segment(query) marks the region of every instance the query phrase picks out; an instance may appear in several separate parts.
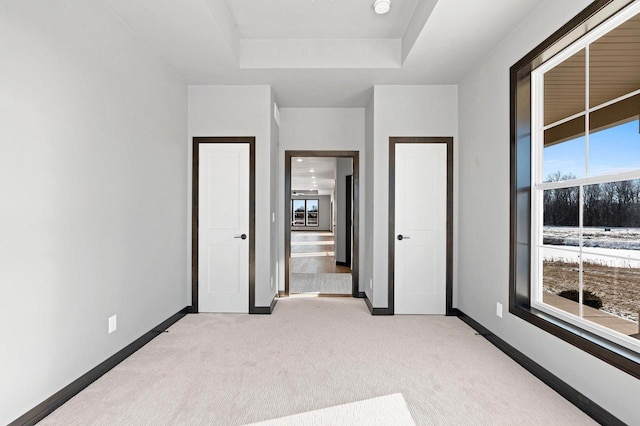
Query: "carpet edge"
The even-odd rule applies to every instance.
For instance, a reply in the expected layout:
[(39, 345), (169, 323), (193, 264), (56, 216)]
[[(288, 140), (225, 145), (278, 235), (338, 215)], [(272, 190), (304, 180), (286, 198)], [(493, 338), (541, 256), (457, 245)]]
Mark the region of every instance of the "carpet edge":
[(594, 420), (599, 423), (605, 425), (616, 425), (625, 426), (626, 424), (612, 414), (542, 366), (521, 352), (499, 337), (494, 334), (488, 329), (462, 311), (458, 309), (458, 318), (468, 325), (497, 348), (508, 356), (533, 375)]
[(78, 378), (13, 421), (8, 424), (11, 426), (34, 425), (43, 419), (91, 384), (148, 343), (182, 318), (190, 311), (190, 307), (187, 306), (135, 340)]

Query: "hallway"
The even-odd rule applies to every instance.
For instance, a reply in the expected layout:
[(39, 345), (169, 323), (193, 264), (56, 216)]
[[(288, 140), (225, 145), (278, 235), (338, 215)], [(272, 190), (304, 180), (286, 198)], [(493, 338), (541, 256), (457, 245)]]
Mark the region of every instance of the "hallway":
[(291, 262), (290, 293), (314, 293), (338, 295), (348, 295), (352, 294), (351, 269), (344, 266), (336, 265), (335, 258), (335, 243), (333, 234), (329, 232), (291, 231)]

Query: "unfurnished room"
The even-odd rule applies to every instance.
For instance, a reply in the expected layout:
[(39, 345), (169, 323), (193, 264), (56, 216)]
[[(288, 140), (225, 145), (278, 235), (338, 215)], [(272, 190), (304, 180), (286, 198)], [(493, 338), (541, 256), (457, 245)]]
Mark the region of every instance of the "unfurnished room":
[(0, 13), (0, 424), (16, 425), (514, 425), (640, 425), (640, 70), (640, 0), (1, 0)]

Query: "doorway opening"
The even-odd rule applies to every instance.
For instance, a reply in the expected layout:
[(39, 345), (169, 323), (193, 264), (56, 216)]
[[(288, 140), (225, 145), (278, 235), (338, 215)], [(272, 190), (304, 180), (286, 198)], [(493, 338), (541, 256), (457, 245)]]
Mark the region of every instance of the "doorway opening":
[(358, 271), (359, 163), (358, 151), (285, 151), (285, 290), (281, 295), (347, 296), (358, 297), (359, 293)]

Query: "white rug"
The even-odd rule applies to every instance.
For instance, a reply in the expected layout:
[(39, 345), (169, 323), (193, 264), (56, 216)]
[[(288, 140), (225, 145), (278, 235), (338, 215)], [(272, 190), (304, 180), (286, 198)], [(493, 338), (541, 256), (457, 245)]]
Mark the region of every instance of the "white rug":
[(374, 426), (378, 425), (411, 426), (416, 425), (401, 393), (390, 395), (307, 412), (252, 424), (249, 426), (294, 426), (347, 425), (363, 425)]

